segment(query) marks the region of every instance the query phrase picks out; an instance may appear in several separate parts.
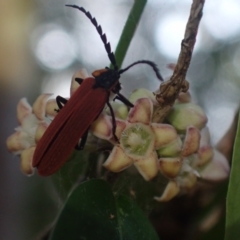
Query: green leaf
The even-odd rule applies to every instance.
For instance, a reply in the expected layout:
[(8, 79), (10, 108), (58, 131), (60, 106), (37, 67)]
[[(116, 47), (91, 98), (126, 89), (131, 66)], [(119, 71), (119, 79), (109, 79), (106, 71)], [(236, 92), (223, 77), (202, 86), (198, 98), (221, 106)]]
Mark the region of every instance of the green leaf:
[(227, 197), (227, 206), (226, 221), (225, 240), (228, 240), (239, 239), (240, 233), (240, 116), (238, 119), (238, 125), (236, 137), (235, 139), (233, 155), (231, 171), (229, 182), (229, 185)]
[(147, 219), (143, 214), (141, 210), (134, 202), (129, 200), (130, 199), (125, 196), (120, 196), (117, 200), (117, 207), (119, 222), (119, 228), (120, 226), (122, 232), (121, 234), (121, 238), (115, 238), (118, 239), (126, 239), (150, 240), (159, 239), (156, 233), (150, 223)]
[(96, 166), (99, 155), (95, 152), (90, 153), (90, 152), (83, 150), (81, 151), (74, 151), (69, 159), (58, 172), (53, 175), (52, 178), (55, 188), (56, 188), (59, 195), (63, 200), (67, 198), (68, 195), (71, 190), (75, 185), (80, 183), (89, 178), (93, 178), (94, 177), (91, 177), (96, 175)]
[(130, 200), (124, 196), (116, 196), (112, 193), (110, 185), (102, 180), (94, 179), (83, 183), (76, 188), (69, 197), (58, 219), (49, 240), (69, 239), (70, 240), (81, 239), (94, 240), (98, 239), (125, 240), (135, 240), (133, 239), (142, 240), (156, 240), (159, 238), (148, 220), (139, 208)]
[(69, 192), (72, 188), (77, 182), (78, 181), (85, 177), (85, 174), (89, 165), (90, 160), (89, 159), (90, 154), (87, 152), (83, 150), (84, 151), (74, 151), (68, 161), (62, 166), (60, 170), (55, 173), (52, 177), (53, 182), (55, 187), (56, 188), (59, 195), (62, 199), (66, 199), (67, 195), (68, 196)]

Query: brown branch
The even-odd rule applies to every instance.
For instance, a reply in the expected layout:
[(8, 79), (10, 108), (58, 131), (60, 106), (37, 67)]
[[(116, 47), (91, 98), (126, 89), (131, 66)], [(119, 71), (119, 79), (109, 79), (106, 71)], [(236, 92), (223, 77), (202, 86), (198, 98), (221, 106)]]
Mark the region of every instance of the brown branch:
[(181, 44), (181, 49), (177, 63), (174, 69), (173, 74), (169, 80), (161, 84), (159, 91), (156, 94), (156, 99), (158, 103), (155, 107), (153, 119), (154, 122), (162, 122), (168, 113), (171, 109), (180, 92), (187, 92), (189, 85), (185, 79), (188, 68), (189, 67), (195, 43), (199, 24), (202, 16), (202, 12), (205, 0), (193, 0), (192, 4), (189, 18), (186, 27), (184, 38)]

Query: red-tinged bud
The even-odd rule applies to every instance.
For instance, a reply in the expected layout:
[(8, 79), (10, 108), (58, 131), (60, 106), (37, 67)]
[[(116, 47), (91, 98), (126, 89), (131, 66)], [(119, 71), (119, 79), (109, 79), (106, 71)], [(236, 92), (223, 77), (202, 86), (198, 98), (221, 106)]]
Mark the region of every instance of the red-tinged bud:
[(151, 121), (153, 109), (153, 105), (150, 99), (146, 98), (140, 98), (142, 99), (138, 99), (134, 106), (129, 112), (128, 118), (127, 121), (131, 123), (139, 122), (147, 124), (149, 124)]
[(45, 116), (46, 106), (48, 98), (53, 94), (43, 94), (39, 96), (36, 100), (33, 105), (33, 113), (40, 121), (44, 120)]
[(20, 167), (22, 172), (26, 175), (30, 176), (34, 174), (34, 168), (32, 166), (32, 162), (33, 156), (35, 149), (35, 147), (31, 147), (27, 149), (23, 151), (22, 150), (21, 157), (21, 162)]
[(101, 114), (97, 119), (96, 122), (95, 120), (91, 126), (91, 130), (96, 137), (106, 140), (110, 140), (112, 137), (112, 126), (111, 117), (105, 114)]
[(26, 98), (22, 98), (18, 103), (17, 108), (17, 118), (20, 125), (22, 124), (23, 120), (27, 116), (32, 113), (32, 108), (27, 101), (27, 99)]
[(191, 126), (187, 128), (182, 150), (181, 155), (185, 157), (197, 152), (199, 147), (200, 142), (200, 138), (201, 138), (199, 130), (196, 128)]
[(198, 159), (199, 159), (197, 163), (197, 166), (201, 166), (204, 165), (213, 159), (214, 153), (213, 147), (209, 145), (201, 147), (198, 151)]

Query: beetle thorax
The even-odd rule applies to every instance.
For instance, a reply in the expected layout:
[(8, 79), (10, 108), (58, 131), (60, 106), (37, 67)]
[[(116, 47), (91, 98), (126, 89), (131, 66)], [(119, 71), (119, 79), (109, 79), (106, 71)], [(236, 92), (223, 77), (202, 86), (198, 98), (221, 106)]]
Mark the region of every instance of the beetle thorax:
[(101, 87), (106, 89), (111, 90), (118, 84), (119, 84), (118, 79), (119, 81), (120, 76), (117, 70), (110, 69), (106, 68), (107, 69), (102, 69), (94, 71), (92, 74), (95, 78), (96, 82), (96, 87)]

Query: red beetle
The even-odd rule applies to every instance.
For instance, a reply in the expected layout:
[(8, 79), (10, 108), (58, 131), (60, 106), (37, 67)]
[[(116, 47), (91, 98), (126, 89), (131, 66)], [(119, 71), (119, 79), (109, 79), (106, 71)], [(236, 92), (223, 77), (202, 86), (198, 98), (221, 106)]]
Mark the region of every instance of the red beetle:
[[(59, 108), (58, 113), (38, 143), (33, 157), (33, 167), (38, 167), (38, 173), (43, 176), (48, 176), (56, 172), (67, 160), (74, 148), (81, 149), (83, 148), (87, 138), (88, 129), (89, 129), (93, 121), (97, 118), (104, 108), (105, 104), (107, 104), (111, 112), (113, 124), (113, 135), (118, 142), (118, 140), (115, 134), (116, 127), (116, 123), (113, 111), (109, 102), (109, 96), (111, 92), (116, 94), (115, 98), (120, 100), (129, 107), (133, 107), (132, 103), (127, 100), (124, 96), (120, 94), (121, 86), (119, 82), (120, 75), (134, 65), (142, 63), (150, 65), (155, 72), (158, 79), (162, 81), (162, 78), (155, 63), (147, 60), (136, 61), (125, 69), (118, 70), (114, 54), (111, 50), (110, 44), (107, 41), (106, 35), (102, 33), (101, 27), (97, 22), (95, 18), (92, 18), (91, 14), (81, 7), (74, 5), (67, 5), (65, 6), (76, 8), (83, 12), (91, 21), (97, 30), (103, 42), (109, 58), (112, 64), (114, 69), (104, 68), (106, 69), (97, 70), (92, 73), (92, 77), (86, 78), (84, 81), (78, 78), (74, 79), (82, 85), (77, 89), (69, 100), (67, 100), (59, 96), (56, 99)], [(80, 146), (77, 144), (81, 138)]]

